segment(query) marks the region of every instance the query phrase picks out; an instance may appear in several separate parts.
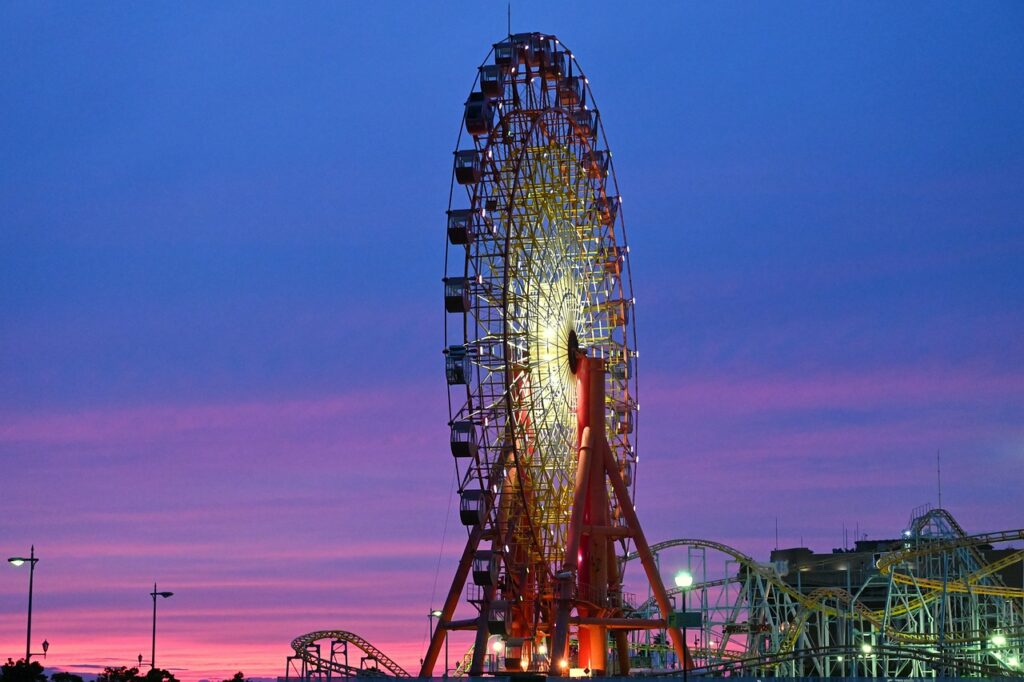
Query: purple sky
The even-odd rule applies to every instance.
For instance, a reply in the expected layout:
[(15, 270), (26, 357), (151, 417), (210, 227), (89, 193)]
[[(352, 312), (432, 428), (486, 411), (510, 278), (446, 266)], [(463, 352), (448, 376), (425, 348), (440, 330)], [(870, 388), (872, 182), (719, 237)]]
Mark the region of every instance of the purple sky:
[[(38, 547), (34, 639), (52, 642), (47, 665), (81, 670), (148, 657), (152, 582), (177, 594), (161, 604), (158, 661), (189, 681), (229, 673), (278, 674), (293, 637), (321, 627), (355, 630), (411, 668), (425, 647), (428, 609), (439, 606), (465, 533), (450, 509), (454, 472), (447, 445), (440, 280), (452, 145), (475, 67), (505, 29), (505, 6), (472, 3), (322, 3), (78, 5), (9, 2), (0, 8), (0, 550), (12, 556)], [(942, 449), (943, 503), (970, 532), (1020, 527), (1024, 458), (1024, 8), (1019, 3), (839, 4), (587, 5), (515, 2), (512, 29), (552, 31), (571, 47), (590, 78), (610, 139), (625, 203), (639, 318), (641, 431), (638, 510), (650, 540), (707, 537), (767, 560), (778, 519), (779, 544), (839, 547), (844, 525), (880, 538), (898, 534), (914, 506), (936, 502), (935, 452)], [(0, 570), (0, 656), (23, 654), (27, 572)]]

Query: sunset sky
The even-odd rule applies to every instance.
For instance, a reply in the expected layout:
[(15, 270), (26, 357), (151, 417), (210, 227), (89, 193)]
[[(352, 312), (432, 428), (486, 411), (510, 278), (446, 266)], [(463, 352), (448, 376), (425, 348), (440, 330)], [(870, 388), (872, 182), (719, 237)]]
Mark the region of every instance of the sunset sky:
[[(440, 605), (466, 534), (455, 512), (442, 348), (444, 224), (453, 147), (475, 68), (506, 29), (506, 3), (83, 3), (3, 2), (0, 16), (0, 556), (38, 552), (32, 641), (52, 643), (46, 667), (88, 671), (149, 657), (152, 582), (176, 594), (160, 604), (157, 662), (185, 680), (283, 673), (291, 639), (312, 630), (334, 628), (359, 632), (412, 671), (425, 648), (429, 610)], [(897, 535), (915, 506), (937, 503), (936, 451), (942, 450), (942, 502), (969, 532), (1024, 527), (1024, 6), (1020, 3), (545, 3), (515, 1), (511, 28), (555, 33), (571, 48), (589, 77), (612, 147), (629, 232), (640, 349), (638, 512), (651, 542), (681, 537), (716, 539), (766, 561), (775, 542), (825, 551), (842, 545), (844, 526), (878, 538)], [(0, 564), (0, 658), (23, 656), (28, 571)]]

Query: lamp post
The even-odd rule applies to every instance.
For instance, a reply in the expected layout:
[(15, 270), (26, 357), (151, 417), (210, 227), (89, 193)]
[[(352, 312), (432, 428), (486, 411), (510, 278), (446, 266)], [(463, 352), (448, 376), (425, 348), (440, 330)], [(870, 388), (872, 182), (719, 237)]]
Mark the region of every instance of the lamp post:
[[(428, 615), (430, 622), (430, 635), (428, 639), (432, 641), (433, 635), (433, 622), (435, 618), (439, 619), (442, 615), (442, 611), (438, 610), (431, 610)], [(445, 668), (443, 677), (447, 677), (449, 664), (448, 655), (448, 649), (447, 630), (445, 633)]]
[(156, 583), (154, 583), (153, 592), (151, 594), (153, 601), (152, 641), (151, 658), (151, 669), (155, 669), (155, 647), (157, 608), (157, 597), (168, 598), (172, 596), (173, 592), (166, 591), (158, 592)]
[(16, 567), (20, 566), (27, 562), (30, 564), (30, 573), (27, 624), (26, 653), (25, 660), (29, 664), (31, 657), (31, 635), (32, 613), (33, 590), (34, 570), (36, 564), (39, 560), (34, 554), (34, 543), (30, 550), (30, 557), (12, 557), (8, 558), (8, 562)]
[[(688, 571), (680, 571), (675, 576), (674, 581), (676, 585), (680, 590), (681, 613), (683, 614), (682, 623), (682, 639), (684, 643), (684, 650), (685, 652), (686, 632), (686, 622), (687, 590), (693, 585), (693, 577)], [(688, 669), (685, 658), (681, 663), (683, 670), (683, 678), (684, 682), (688, 681)]]

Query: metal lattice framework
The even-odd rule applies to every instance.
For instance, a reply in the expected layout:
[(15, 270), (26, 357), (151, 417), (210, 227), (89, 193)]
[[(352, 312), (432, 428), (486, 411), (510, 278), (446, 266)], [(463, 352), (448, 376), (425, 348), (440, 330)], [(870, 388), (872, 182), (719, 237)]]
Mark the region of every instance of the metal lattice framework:
[[(995, 677), (1020, 675), (1024, 658), (1024, 589), (1006, 585), (999, 574), (1024, 560), (1024, 551), (1006, 550), (987, 560), (981, 548), (1024, 539), (1024, 529), (967, 535), (947, 511), (933, 508), (913, 517), (899, 549), (881, 553), (860, 582), (850, 582), (851, 570), (846, 567), (847, 587), (819, 587), (800, 582), (801, 573), (773, 563), (762, 563), (721, 543), (698, 539), (680, 539), (654, 544), (651, 549), (665, 565), (684, 565), (694, 572), (694, 586), (669, 591), (675, 598), (687, 600), (689, 610), (701, 612), (701, 627), (689, 633), (697, 672), (710, 675), (748, 673), (764, 676), (844, 676), (860, 674), (881, 677), (927, 677), (939, 674)], [(636, 668), (670, 669), (674, 657), (663, 635), (634, 637), (630, 649)], [(642, 618), (655, 610), (654, 598), (637, 607), (635, 615)], [(685, 550), (685, 559), (666, 557), (666, 552)], [(635, 553), (624, 557), (625, 562), (638, 557)]]
[[(454, 167), (448, 213), (445, 287), (445, 365), (449, 394), (451, 445), (459, 479), (460, 517), (470, 536), (421, 673), (429, 674), (445, 631), (462, 628), (478, 630), (472, 670), (481, 671), (483, 647), (489, 634), (500, 634), (508, 670), (568, 672), (569, 661), (578, 659), (600, 671), (607, 667), (607, 628), (622, 628), (624, 600), (616, 556), (635, 541), (649, 579), (658, 577), (632, 504), (636, 449), (637, 394), (634, 304), (621, 203), (607, 142), (588, 82), (572, 53), (552, 35), (524, 32), (495, 44), (482, 66), (467, 102)], [(473, 579), (465, 595), (480, 615), (453, 622), (454, 603), (471, 567)], [(579, 656), (570, 655), (569, 628), (579, 629)], [(669, 614), (661, 583), (654, 587), (664, 618)], [(684, 657), (682, 638), (676, 631), (674, 641)], [(614, 635), (625, 652), (625, 634)]]
[(480, 69), (475, 92), (467, 104), (465, 126), (472, 134), (460, 139), (449, 209), (449, 239), (446, 263), (446, 355), (453, 440), (472, 432), (475, 456), (457, 459), (460, 491), (486, 506), (487, 525), (494, 530), (505, 568), (532, 566), (541, 584), (562, 564), (576, 465), (576, 388), (570, 360), (575, 347), (607, 360), (607, 432), (613, 435), (612, 447), (624, 471), (631, 471), (637, 455), (631, 436), (636, 419), (635, 334), (631, 326), (633, 300), (624, 227), (611, 157), (589, 85), (572, 53), (551, 35), (521, 34), (496, 45)]
[[(295, 654), (289, 658), (286, 668), (286, 679), (291, 676), (293, 662), (299, 662), (302, 667), (296, 671), (298, 679), (308, 680), (313, 678), (350, 677), (410, 677), (409, 673), (369, 642), (355, 633), (342, 630), (321, 630), (308, 633), (294, 639), (291, 644)], [(359, 665), (351, 665), (348, 648), (350, 644), (366, 655), (353, 660)], [(325, 642), (329, 653), (325, 656), (320, 642)]]

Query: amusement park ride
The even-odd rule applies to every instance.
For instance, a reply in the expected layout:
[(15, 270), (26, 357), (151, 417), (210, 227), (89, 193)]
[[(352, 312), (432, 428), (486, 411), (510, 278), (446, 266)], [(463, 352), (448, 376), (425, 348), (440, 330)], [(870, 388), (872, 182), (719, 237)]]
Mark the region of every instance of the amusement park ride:
[[(816, 586), (799, 582), (807, 568), (760, 562), (720, 543), (690, 538), (648, 545), (634, 507), (637, 412), (636, 339), (628, 244), (612, 157), (590, 86), (572, 52), (553, 35), (514, 34), (495, 44), (482, 65), (465, 106), (447, 213), (445, 366), (450, 416), (450, 447), (458, 477), (460, 519), (467, 529), (466, 543), (418, 673), (430, 678), (451, 631), (471, 631), (475, 643), (449, 675), (621, 675), (675, 671), (706, 675), (847, 676), (1019, 675), (1024, 637), (1024, 589), (1002, 577), (1019, 574), (1023, 552), (1007, 551), (991, 562), (992, 544), (1024, 539), (1024, 530), (969, 537), (943, 509), (917, 514), (898, 546), (879, 554), (853, 585), (848, 565), (845, 585)], [(313, 632), (295, 639), (288, 667), (303, 677), (409, 674), (357, 634), (337, 630)], [(658, 568), (662, 553), (681, 550), (694, 579), (667, 591)], [(637, 560), (642, 567), (649, 599), (640, 604), (623, 590), (624, 568)], [(677, 596), (683, 610), (697, 616), (690, 640), (684, 638), (674, 606)], [(468, 605), (472, 617), (456, 618), (456, 607)], [(349, 644), (366, 654), (349, 661)]]

